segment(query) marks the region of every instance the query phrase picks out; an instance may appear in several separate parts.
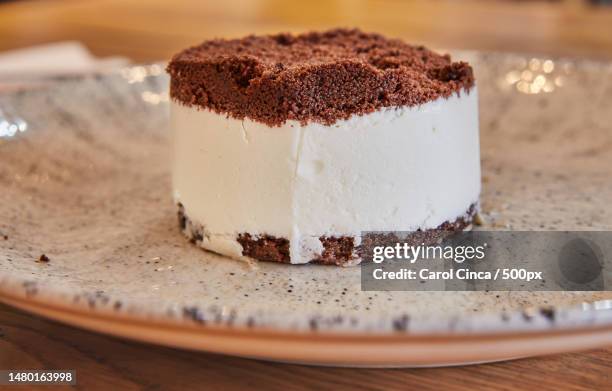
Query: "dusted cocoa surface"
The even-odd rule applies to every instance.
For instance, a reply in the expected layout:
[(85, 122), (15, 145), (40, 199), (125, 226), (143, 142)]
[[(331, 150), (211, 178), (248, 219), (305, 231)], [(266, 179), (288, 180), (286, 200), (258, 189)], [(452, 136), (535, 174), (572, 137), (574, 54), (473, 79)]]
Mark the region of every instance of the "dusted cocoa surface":
[(170, 94), (173, 99), (186, 105), (209, 109), (239, 119), (249, 118), (274, 127), (288, 120), (296, 120), (302, 123), (319, 122), (328, 125), (351, 116), (369, 113), (384, 107), (414, 106), (469, 89), (475, 84), (471, 66), (463, 62), (452, 62), (450, 56), (437, 54), (421, 46), (412, 46), (401, 41), (358, 30), (336, 29), (323, 32), (314, 32), (298, 35), (282, 34), (266, 36), (249, 36), (241, 39), (225, 40), (221, 39), (211, 40), (185, 50), (174, 56), (166, 69), (171, 77)]

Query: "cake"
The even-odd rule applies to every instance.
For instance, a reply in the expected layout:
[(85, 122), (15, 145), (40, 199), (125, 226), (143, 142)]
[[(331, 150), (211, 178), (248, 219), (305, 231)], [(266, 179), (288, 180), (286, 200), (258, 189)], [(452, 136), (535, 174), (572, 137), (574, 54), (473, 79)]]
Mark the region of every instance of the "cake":
[(459, 231), (470, 225), (481, 193), (477, 91), (471, 66), (464, 62), (452, 62), (450, 56), (437, 54), (425, 48), (357, 30), (337, 29), (296, 35), (286, 34), (210, 40), (174, 55), (167, 68), (170, 78), (170, 122), (174, 140), (173, 192), (182, 231), (200, 247), (225, 256), (295, 264), (314, 263), (345, 265), (359, 264), (362, 231), (411, 231), (435, 238), (443, 232)]

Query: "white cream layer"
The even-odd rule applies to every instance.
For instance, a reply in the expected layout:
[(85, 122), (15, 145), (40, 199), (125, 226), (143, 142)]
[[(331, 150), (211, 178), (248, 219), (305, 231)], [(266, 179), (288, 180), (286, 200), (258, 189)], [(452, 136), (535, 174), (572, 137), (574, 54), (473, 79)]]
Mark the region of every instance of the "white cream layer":
[(477, 91), (475, 86), (470, 92), (439, 99), (417, 107), (384, 109), (367, 115), (352, 117), (329, 126), (313, 123), (302, 126), (297, 121), (288, 121), (280, 127), (272, 127), (246, 119), (242, 121), (204, 110), (171, 102), (171, 125), (174, 135), (173, 191), (175, 201), (182, 203), (188, 218), (204, 227), (204, 248), (235, 258), (242, 258), (242, 247), (236, 240), (238, 233), (265, 234), (290, 239), (291, 263), (307, 263), (322, 251), (319, 236), (359, 236), (361, 231), (430, 229), (463, 215), (470, 205), (478, 201), (481, 188)]

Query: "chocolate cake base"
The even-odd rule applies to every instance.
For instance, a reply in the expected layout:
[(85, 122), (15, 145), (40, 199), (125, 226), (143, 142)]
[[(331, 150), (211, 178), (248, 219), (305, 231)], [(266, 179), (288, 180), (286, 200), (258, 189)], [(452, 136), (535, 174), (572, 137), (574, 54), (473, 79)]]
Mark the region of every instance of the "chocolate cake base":
[[(290, 264), (290, 241), (285, 238), (279, 238), (269, 235), (253, 235), (249, 233), (239, 233), (235, 239), (242, 247), (242, 255), (260, 261), (276, 262)], [(316, 258), (312, 259), (309, 263), (343, 266), (355, 265), (360, 263), (362, 250), (374, 243), (359, 243), (355, 237), (348, 236), (332, 237), (323, 236), (319, 238), (323, 248), (322, 253)], [(465, 213), (454, 221), (448, 221), (433, 229), (416, 231), (403, 238), (402, 242), (427, 245), (435, 243), (457, 232), (463, 231), (472, 224), (476, 210), (476, 205), (472, 204)], [(206, 235), (203, 225), (192, 222), (186, 214), (182, 205), (178, 203), (178, 220), (180, 229), (189, 239), (193, 243), (201, 247)], [(389, 234), (380, 234), (380, 240), (389, 240)]]

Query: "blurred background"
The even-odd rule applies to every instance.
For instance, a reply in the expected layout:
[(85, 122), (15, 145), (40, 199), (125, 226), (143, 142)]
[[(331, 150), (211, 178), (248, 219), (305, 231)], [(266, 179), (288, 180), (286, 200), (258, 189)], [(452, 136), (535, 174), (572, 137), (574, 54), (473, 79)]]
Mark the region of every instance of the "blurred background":
[(612, 1), (607, 0), (412, 0), (320, 0), (300, 1), (278, 0), (126, 0), (0, 1), (0, 54), (8, 50), (61, 41), (78, 41), (96, 57), (120, 56), (133, 62), (147, 62), (167, 59), (178, 50), (211, 37), (234, 37), (252, 33), (269, 33), (283, 31), (300, 31), (338, 26), (355, 27), (380, 32), (434, 48), (521, 52), (557, 56), (579, 56), (593, 58), (612, 58)]

